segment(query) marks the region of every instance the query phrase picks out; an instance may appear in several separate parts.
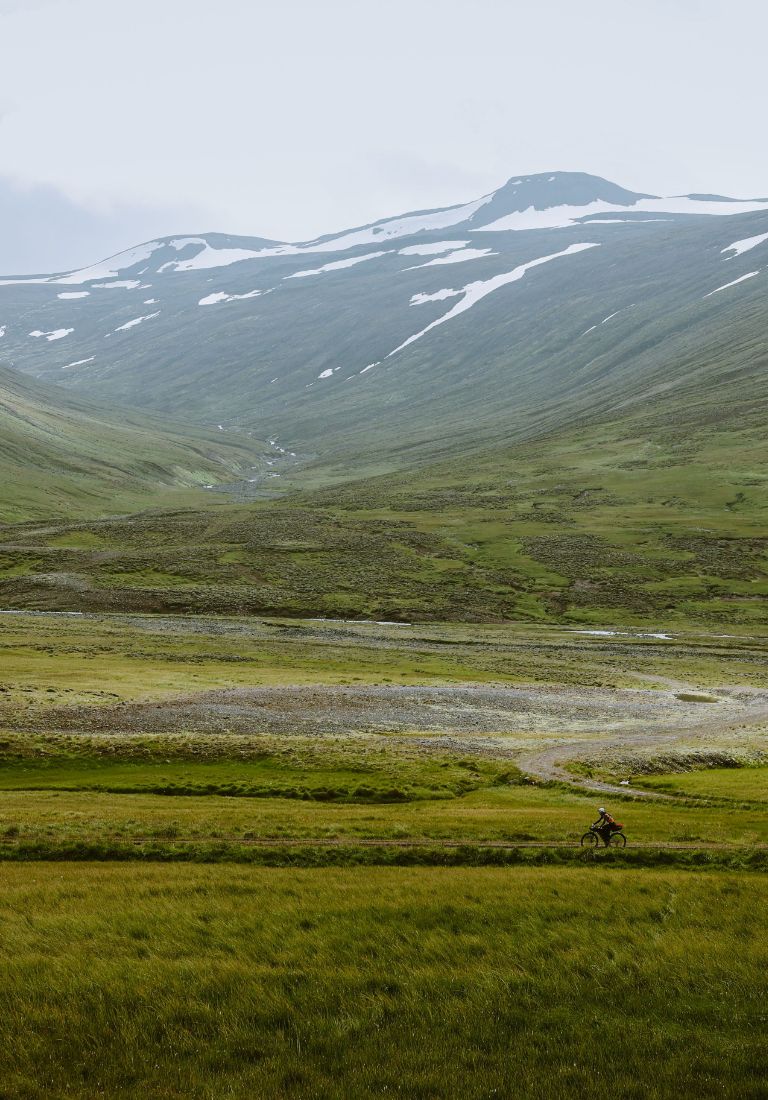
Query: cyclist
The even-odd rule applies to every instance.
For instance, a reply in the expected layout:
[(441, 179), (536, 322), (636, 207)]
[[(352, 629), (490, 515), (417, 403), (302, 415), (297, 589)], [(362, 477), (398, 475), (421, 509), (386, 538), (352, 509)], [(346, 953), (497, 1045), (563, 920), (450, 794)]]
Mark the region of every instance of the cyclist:
[(623, 830), (623, 825), (617, 822), (615, 818), (603, 807), (599, 807), (599, 817), (592, 827), (597, 831), (602, 838), (605, 846), (609, 846), (610, 837), (612, 833)]

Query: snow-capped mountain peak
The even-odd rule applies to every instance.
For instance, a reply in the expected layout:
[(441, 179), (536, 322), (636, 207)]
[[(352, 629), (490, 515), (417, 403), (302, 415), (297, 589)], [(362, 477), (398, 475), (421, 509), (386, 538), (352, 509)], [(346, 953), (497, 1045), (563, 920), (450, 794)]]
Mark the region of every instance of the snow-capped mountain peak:
[(690, 358), (689, 343), (703, 342), (696, 370), (731, 359), (711, 355), (706, 342), (717, 329), (722, 347), (761, 347), (768, 268), (768, 199), (744, 201), (703, 194), (666, 198), (629, 191), (594, 175), (558, 172), (514, 177), (492, 193), (456, 206), (402, 214), (307, 242), (291, 243), (222, 234), (183, 234), (160, 238), (78, 271), (0, 282), (0, 350), (11, 364), (44, 379), (187, 417), (287, 433), (313, 448), (346, 438), (349, 425), (365, 435), (369, 421), (388, 425), (394, 435), (417, 434), (440, 413), (449, 432), (464, 422), (468, 410), (527, 426), (552, 402), (570, 413), (579, 381), (622, 403), (670, 385), (668, 365), (675, 353)]
[[(662, 197), (629, 191), (600, 177), (579, 172), (557, 172), (513, 177), (498, 189), (473, 201), (449, 207), (411, 212), (305, 242), (294, 243), (216, 233), (169, 237), (147, 242), (88, 267), (61, 274), (19, 279), (1, 279), (0, 285), (46, 284), (134, 289), (146, 287), (149, 278), (171, 274), (199, 272), (248, 262), (326, 253), (351, 253), (360, 248), (386, 255), (400, 241), (410, 241), (415, 249), (420, 238), (427, 247), (439, 235), (511, 232), (536, 229), (558, 229), (581, 224), (619, 224), (629, 221), (679, 220), (694, 216), (728, 216), (768, 210), (767, 199), (740, 200), (714, 195), (697, 195)], [(475, 239), (476, 249), (466, 255), (488, 255), (485, 242)]]
[(607, 222), (688, 216), (725, 216), (768, 210), (767, 200), (739, 200), (717, 195), (693, 195), (664, 197), (629, 191), (602, 178), (584, 173), (559, 172), (513, 178), (495, 192), (483, 210), (483, 222), (472, 227), (477, 230), (497, 232), (560, 228), (587, 220), (603, 219)]

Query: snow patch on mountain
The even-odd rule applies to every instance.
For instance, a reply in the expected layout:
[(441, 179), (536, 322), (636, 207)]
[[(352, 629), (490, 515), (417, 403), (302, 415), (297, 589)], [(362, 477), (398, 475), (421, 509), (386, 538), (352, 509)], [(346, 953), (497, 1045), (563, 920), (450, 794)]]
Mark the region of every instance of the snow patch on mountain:
[(113, 331), (117, 332), (126, 331), (139, 325), (146, 321), (154, 318), (160, 315), (160, 311), (159, 311), (133, 319), (120, 326)]
[(516, 231), (550, 228), (562, 228), (578, 224), (580, 220), (596, 214), (613, 213), (659, 213), (726, 216), (768, 210), (768, 201), (728, 200), (714, 200), (696, 199), (688, 196), (665, 198), (647, 198), (630, 205), (618, 205), (602, 200), (596, 200), (588, 204), (579, 206), (562, 205), (539, 209), (531, 206), (524, 210), (512, 212), (487, 225), (475, 227), (477, 232)]
[(758, 270), (748, 273), (709, 292), (703, 296), (705, 298), (713, 295), (758, 275), (761, 270)]
[(83, 298), (89, 296), (90, 291), (81, 291), (79, 292), (62, 292), (57, 295), (57, 299), (67, 300), (71, 300)]
[(399, 255), (408, 256), (422, 256), (439, 254), (441, 253), (463, 248), (471, 243), (466, 240), (462, 241), (449, 241), (429, 242), (408, 246), (399, 250)]
[(84, 268), (74, 272), (45, 281), (61, 284), (81, 284), (101, 279), (109, 279), (116, 278), (122, 272), (150, 258), (155, 251), (163, 246), (162, 242), (154, 241), (120, 253), (90, 267)]
[(61, 369), (68, 369), (89, 363), (94, 361), (95, 357), (91, 357), (76, 361), (63, 365)]
[[(527, 272), (533, 268), (556, 259), (575, 254), (595, 247), (599, 247), (599, 243), (581, 243), (571, 245), (559, 252), (542, 257), (518, 266), (509, 272), (500, 274), (489, 279), (472, 282), (454, 293), (461, 296), (461, 300), (454, 305), (448, 312), (408, 338), (390, 352), (385, 358), (390, 358), (422, 338), (432, 330), (471, 308), (485, 297), (504, 286), (523, 278)], [(359, 374), (365, 373), (380, 363), (368, 364)]]
[(214, 292), (200, 299), (198, 303), (199, 306), (205, 306), (212, 305), (231, 300), (231, 296), (224, 292)]
[(388, 251), (377, 251), (341, 260), (329, 262), (316, 269), (311, 269), (295, 272), (285, 277), (287, 279), (301, 278), (323, 274), (327, 272), (343, 269), (354, 266), (360, 263), (388, 254)]
[[(617, 310), (591, 326), (580, 335), (584, 336), (595, 330), (599, 327), (605, 324), (623, 311), (621, 310)], [(626, 308), (632, 308), (631, 306)]]
[(747, 252), (768, 240), (768, 233), (765, 233), (737, 241), (721, 250), (722, 253), (733, 252), (735, 257), (728, 257), (733, 258)]
[(187, 259), (167, 262), (158, 267), (158, 275), (168, 271), (196, 271), (217, 268), (245, 260), (257, 258), (263, 255), (265, 250), (252, 250), (240, 248), (215, 248), (202, 238), (185, 238), (172, 240), (168, 243), (178, 251), (189, 245), (201, 245), (200, 250), (193, 256)]
[(426, 293), (417, 293), (412, 296), (409, 303), (411, 306), (423, 304), (436, 301), (441, 301), (447, 298), (460, 295), (464, 291), (444, 288), (430, 294)]
[(467, 248), (452, 252), (445, 256), (441, 256), (431, 260), (423, 264), (417, 265), (405, 270), (414, 270), (431, 266), (435, 266), (465, 262), (489, 256), (498, 255), (498, 253), (489, 248), (480, 249), (474, 248)]
[(403, 237), (448, 228), (473, 219), (478, 210), (493, 199), (491, 194), (466, 204), (432, 211), (420, 212), (378, 222), (371, 226), (299, 244), (280, 244), (253, 251), (241, 249), (215, 249), (202, 238), (183, 238), (178, 242), (180, 247), (192, 244), (201, 244), (201, 251), (190, 260), (170, 261), (158, 269), (159, 273), (169, 270), (177, 271), (194, 270), (227, 265), (245, 259), (264, 259), (272, 257), (299, 256), (304, 254), (346, 251), (359, 246), (381, 243)]
[(7, 326), (3, 325), (5, 326), (0, 326), (0, 338), (4, 337), (6, 333), (6, 330)]
[(38, 284), (46, 284), (52, 281), (49, 277), (44, 277), (40, 278), (31, 278), (9, 279), (0, 279), (0, 286), (12, 286)]
[(49, 342), (55, 341), (63, 338), (74, 332), (74, 328), (65, 328), (46, 332), (38, 330), (35, 330), (29, 333), (29, 337), (38, 338), (44, 337)]
[[(379, 222), (369, 227), (345, 233), (340, 236), (326, 240), (315, 240), (299, 246), (284, 246), (295, 249), (299, 252), (314, 252), (346, 250), (361, 245), (380, 242), (413, 235), (419, 233), (449, 228), (473, 219), (477, 212), (493, 198), (493, 193), (474, 201), (458, 206), (431, 211), (421, 212)], [(286, 254), (284, 250), (270, 249), (261, 254)]]
[(215, 292), (200, 299), (198, 303), (199, 306), (207, 306), (231, 301), (248, 299), (257, 297), (267, 292), (260, 289), (256, 289), (242, 294), (229, 294), (225, 292)]

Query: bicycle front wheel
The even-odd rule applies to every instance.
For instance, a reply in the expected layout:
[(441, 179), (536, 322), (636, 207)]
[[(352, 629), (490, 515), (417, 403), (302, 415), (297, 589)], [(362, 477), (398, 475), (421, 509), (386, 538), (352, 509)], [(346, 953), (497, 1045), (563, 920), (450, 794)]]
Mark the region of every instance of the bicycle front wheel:
[(610, 846), (618, 848), (622, 848), (626, 847), (626, 837), (623, 833), (617, 832), (610, 837)]
[(582, 835), (580, 843), (582, 847), (595, 849), (599, 844), (599, 838), (597, 834), (591, 831), (589, 831)]

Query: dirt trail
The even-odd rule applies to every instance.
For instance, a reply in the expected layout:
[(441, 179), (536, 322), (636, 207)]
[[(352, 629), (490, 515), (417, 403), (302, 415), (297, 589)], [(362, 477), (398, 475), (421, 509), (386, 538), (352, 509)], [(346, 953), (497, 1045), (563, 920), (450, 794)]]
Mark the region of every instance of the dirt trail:
[[(625, 756), (672, 752), (690, 747), (692, 740), (706, 744), (707, 738), (725, 734), (736, 734), (743, 729), (768, 727), (768, 698), (764, 691), (750, 691), (742, 688), (737, 691), (742, 700), (747, 699), (749, 704), (736, 715), (721, 716), (696, 722), (686, 721), (675, 723), (661, 729), (644, 731), (640, 734), (628, 732), (619, 739), (609, 736), (600, 741), (595, 754), (595, 745), (590, 746), (593, 756), (609, 756), (613, 753), (620, 753)], [(586, 777), (577, 777), (566, 769), (566, 764), (584, 756), (585, 742), (572, 740), (529, 753), (524, 753), (518, 759), (519, 766), (526, 772), (543, 780), (560, 780), (592, 791), (652, 800), (674, 800), (675, 796), (611, 783)]]
[[(227, 836), (223, 835), (212, 838), (190, 836), (164, 837), (135, 835), (127, 837), (122, 834), (98, 834), (87, 838), (92, 843), (116, 843), (126, 846), (152, 845), (161, 848), (188, 845), (207, 847), (306, 848), (460, 849), (465, 848), (511, 850), (523, 848), (557, 850), (582, 848), (580, 841), (483, 840), (470, 838), (460, 839), (439, 839), (423, 838), (409, 839), (377, 838), (285, 838)], [(656, 842), (634, 843), (629, 838), (627, 848), (654, 851), (668, 850), (681, 851), (721, 851), (736, 852), (768, 849), (768, 844), (759, 843), (744, 845), (713, 842), (679, 843)], [(25, 843), (23, 839), (0, 837), (0, 847), (13, 848)], [(605, 851), (601, 845), (597, 850), (590, 847), (584, 847), (585, 854)], [(626, 849), (613, 849), (620, 852)]]

